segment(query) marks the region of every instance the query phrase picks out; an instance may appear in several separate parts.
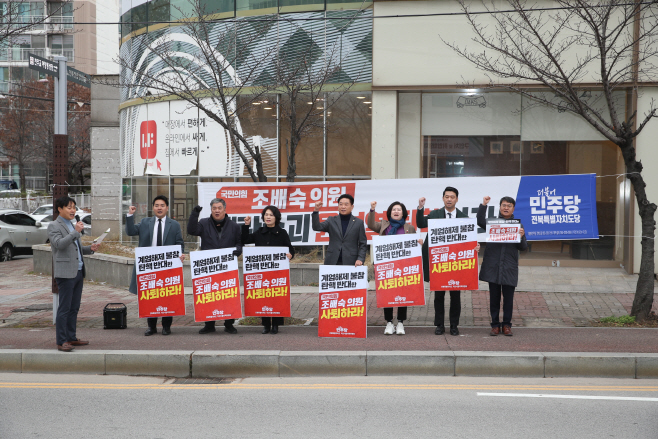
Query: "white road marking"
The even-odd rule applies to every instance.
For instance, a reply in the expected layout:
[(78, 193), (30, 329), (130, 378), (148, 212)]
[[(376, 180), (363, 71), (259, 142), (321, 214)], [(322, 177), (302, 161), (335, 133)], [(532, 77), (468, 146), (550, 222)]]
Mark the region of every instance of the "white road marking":
[(658, 402), (658, 398), (638, 397), (628, 397), (606, 396), (582, 395), (569, 395), (547, 394), (529, 394), (507, 393), (484, 393), (478, 392), (476, 396), (491, 396), (514, 397), (539, 398), (577, 399), (600, 400), (640, 401)]

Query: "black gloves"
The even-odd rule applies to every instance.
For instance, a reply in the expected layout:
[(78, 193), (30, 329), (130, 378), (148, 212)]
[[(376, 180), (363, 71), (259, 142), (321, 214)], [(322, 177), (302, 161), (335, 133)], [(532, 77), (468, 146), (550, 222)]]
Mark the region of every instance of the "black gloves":
[(198, 205), (196, 206), (195, 206), (193, 210), (197, 213), (197, 214), (201, 212), (202, 208), (202, 207)]

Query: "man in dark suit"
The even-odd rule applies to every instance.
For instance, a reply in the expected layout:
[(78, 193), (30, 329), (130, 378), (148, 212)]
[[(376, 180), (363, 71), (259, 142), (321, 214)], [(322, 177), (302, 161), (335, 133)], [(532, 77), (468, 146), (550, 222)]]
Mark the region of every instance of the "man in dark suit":
[(79, 220), (74, 227), (71, 222), (76, 216), (76, 201), (66, 195), (56, 200), (55, 206), (58, 211), (59, 216), (48, 225), (48, 232), (54, 263), (54, 275), (58, 289), (58, 305), (56, 321), (56, 339), (58, 350), (66, 352), (72, 351), (74, 347), (88, 345), (88, 341), (78, 339), (76, 333), (77, 316), (79, 311), (85, 273), (84, 254), (90, 254), (98, 249), (99, 244), (93, 244), (89, 246), (82, 246), (80, 239), (84, 224)]
[[(153, 204), (153, 211), (154, 217), (146, 218), (141, 221), (137, 224), (134, 223), (134, 214), (136, 211), (136, 206), (130, 206), (126, 221), (126, 234), (129, 236), (139, 236), (139, 247), (181, 245), (181, 261), (185, 260), (184, 249), (184, 242), (179, 222), (167, 218), (168, 208), (168, 197), (161, 195), (154, 197)], [(157, 317), (147, 318), (148, 326), (144, 336), (149, 336), (157, 333)], [(162, 335), (169, 335), (173, 317), (162, 317)], [(129, 291), (137, 295), (136, 267), (134, 267)]]
[(319, 210), (323, 205), (322, 201), (317, 202), (312, 217), (312, 227), (314, 231), (329, 233), (329, 244), (325, 256), (324, 265), (348, 265), (361, 266), (365, 262), (367, 241), (364, 222), (360, 219), (353, 216), (352, 211), (354, 207), (354, 198), (348, 194), (343, 194), (338, 199), (338, 205), (339, 215), (330, 217), (324, 222), (319, 222)]
[[(189, 219), (187, 228), (188, 234), (201, 237), (201, 243), (200, 250), (206, 250), (236, 247), (233, 253), (237, 258), (242, 252), (241, 236), (242, 232), (240, 227), (226, 215), (226, 203), (224, 199), (216, 198), (210, 202), (211, 213), (210, 217), (199, 220), (199, 215), (203, 207), (197, 205), (193, 210)], [(234, 326), (235, 319), (228, 319), (224, 321), (224, 331), (230, 334), (236, 334), (237, 330)], [(201, 334), (215, 332), (215, 321), (206, 321), (204, 327), (198, 332)]]
[[(427, 220), (432, 219), (461, 218), (469, 217), (456, 208), (459, 193), (457, 189), (453, 187), (446, 187), (443, 192), (443, 197), (444, 207), (440, 209), (431, 211), (428, 216), (424, 216), (425, 197), (420, 198), (417, 212), (416, 221), (418, 228), (424, 228), (428, 226)], [(450, 291), (450, 306), (449, 310), (450, 334), (456, 336), (460, 334), (458, 328), (461, 310), (460, 291)], [(434, 305), (435, 313), (435, 335), (441, 335), (445, 333), (444, 318), (445, 320), (445, 291), (435, 291)], [(424, 280), (429, 283), (429, 276), (430, 272), (429, 263), (428, 239), (426, 239), (423, 245), (423, 260)]]

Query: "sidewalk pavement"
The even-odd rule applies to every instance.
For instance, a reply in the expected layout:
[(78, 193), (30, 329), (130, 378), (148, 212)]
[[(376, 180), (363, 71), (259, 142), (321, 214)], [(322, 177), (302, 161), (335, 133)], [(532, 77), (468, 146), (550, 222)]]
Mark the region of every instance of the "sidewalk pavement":
[[(122, 288), (86, 282), (78, 322), (78, 337), (91, 340), (90, 346), (77, 348), (72, 354), (55, 351), (50, 278), (30, 274), (33, 260), (26, 258), (0, 264), (0, 372), (116, 373), (177, 376), (254, 376), (398, 374), (431, 374), (505, 376), (581, 376), (658, 377), (658, 329), (640, 329), (588, 327), (599, 317), (627, 315), (630, 310), (636, 276), (628, 276), (622, 270), (533, 267), (521, 267), (520, 284), (515, 296), (513, 337), (489, 337), (488, 291), (483, 290), (462, 292), (461, 336), (434, 335), (433, 293), (427, 292), (427, 306), (410, 307), (405, 336), (383, 336), (383, 311), (376, 308), (374, 290), (368, 293), (368, 339), (320, 339), (313, 321), (318, 313), (317, 287), (292, 287), (292, 317), (302, 319), (307, 324), (281, 327), (279, 335), (261, 335), (259, 326), (238, 326), (238, 335), (225, 334), (220, 323), (217, 334), (198, 335), (201, 324), (193, 321), (191, 295), (186, 296), (187, 316), (174, 318), (171, 335), (144, 337), (145, 322), (137, 317), (136, 297)], [(109, 302), (124, 302), (128, 308), (128, 328), (124, 330), (103, 330), (102, 308)], [(606, 291), (598, 291), (601, 282), (605, 282)]]

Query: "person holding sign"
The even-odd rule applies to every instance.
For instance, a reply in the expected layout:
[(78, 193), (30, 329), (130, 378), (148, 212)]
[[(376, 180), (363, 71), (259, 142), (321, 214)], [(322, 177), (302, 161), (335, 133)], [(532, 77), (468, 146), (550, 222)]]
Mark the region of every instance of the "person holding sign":
[[(382, 236), (417, 233), (415, 227), (410, 224), (406, 223), (408, 212), (405, 206), (401, 202), (395, 201), (387, 208), (387, 216), (388, 220), (383, 220), (376, 222), (374, 216), (377, 202), (373, 201), (369, 212), (366, 219), (368, 228)], [(407, 318), (407, 306), (398, 307), (397, 319), (398, 323), (395, 328), (392, 322), (393, 318), (393, 307), (388, 307), (384, 308), (384, 316), (387, 323), (384, 333), (386, 335), (392, 335), (394, 332), (398, 335), (405, 335), (403, 323)]]
[[(130, 206), (126, 219), (126, 234), (129, 236), (139, 236), (138, 247), (150, 247), (174, 245), (180, 245), (181, 251), (180, 258), (182, 262), (185, 258), (184, 251), (184, 241), (182, 235), (181, 228), (179, 223), (167, 217), (168, 209), (168, 198), (162, 194), (154, 198), (152, 206), (154, 217), (146, 218), (141, 221), (137, 224), (134, 223), (134, 215), (137, 210), (135, 206)], [(147, 320), (148, 328), (144, 335), (149, 336), (157, 333), (157, 317), (149, 317)], [(169, 335), (173, 317), (162, 317), (162, 335)], [(133, 269), (131, 282), (129, 290), (132, 294), (137, 294), (136, 265)]]
[[(216, 198), (210, 201), (211, 215), (207, 218), (199, 219), (199, 217), (202, 207), (198, 205), (193, 209), (188, 222), (187, 231), (189, 235), (197, 236), (201, 236), (201, 243), (200, 250), (206, 250), (228, 248), (235, 247), (234, 256), (239, 256), (242, 252), (241, 233), (240, 226), (229, 218), (226, 214), (226, 203), (224, 199)], [(230, 334), (236, 334), (237, 330), (234, 326), (235, 319), (226, 319), (224, 322), (224, 331)], [(215, 332), (215, 321), (206, 321), (203, 328), (198, 332), (201, 334)]]
[[(428, 227), (428, 219), (435, 219), (458, 218), (467, 218), (469, 217), (456, 208), (459, 193), (456, 188), (448, 186), (443, 190), (443, 197), (444, 207), (440, 209), (435, 209), (426, 216), (424, 215), (425, 197), (420, 198), (417, 212), (416, 223), (419, 228), (424, 228)], [(450, 291), (450, 305), (449, 312), (450, 334), (454, 336), (460, 335), (458, 328), (461, 310), (460, 290)], [(445, 333), (445, 328), (444, 324), (445, 316), (445, 291), (435, 291), (434, 305), (435, 313), (435, 318), (434, 323), (436, 327), (435, 332), (436, 335), (441, 335)], [(423, 246), (423, 269), (425, 282), (429, 282), (430, 275), (429, 239), (426, 239)]]
[(89, 345), (88, 341), (78, 339), (76, 334), (77, 316), (79, 311), (85, 273), (84, 255), (93, 254), (101, 244), (93, 244), (89, 246), (82, 246), (80, 240), (84, 225), (80, 220), (73, 226), (71, 222), (76, 216), (76, 201), (65, 195), (54, 202), (60, 216), (48, 225), (48, 234), (52, 251), (54, 275), (58, 290), (58, 303), (56, 321), (56, 343), (59, 351), (70, 352), (77, 346)]
[[(501, 292), (503, 300), (503, 312), (502, 333), (507, 336), (512, 336), (511, 325), (514, 292), (518, 282), (518, 267), (519, 251), (524, 251), (528, 248), (523, 226), (519, 227), (520, 243), (487, 242), (480, 271), (479, 280), (489, 282), (490, 297), (491, 329), (490, 336), (500, 335), (501, 327), (499, 319)], [(503, 197), (500, 201), (500, 210), (499, 218), (510, 220), (514, 219), (515, 200), (511, 197)], [(479, 227), (486, 229), (486, 215), (487, 205), (491, 200), (490, 196), (485, 196), (482, 203), (479, 207), (477, 215), (477, 222)]]
[[(257, 246), (282, 247), (288, 247), (290, 252), (286, 255), (289, 260), (293, 258), (295, 253), (288, 234), (286, 230), (280, 227), (281, 213), (277, 207), (271, 205), (264, 208), (261, 214), (261, 218), (265, 225), (253, 233), (249, 233), (249, 229), (251, 222), (251, 217), (247, 216), (242, 227), (242, 244), (249, 244), (253, 243)], [(277, 335), (279, 326), (284, 324), (284, 317), (262, 317), (262, 323), (263, 327), (262, 334), (272, 333)]]
[(354, 207), (354, 198), (348, 194), (343, 194), (338, 199), (338, 203), (339, 215), (328, 217), (326, 221), (320, 222), (319, 217), (319, 210), (323, 205), (322, 201), (316, 202), (314, 210), (312, 214), (312, 227), (314, 231), (321, 232), (325, 232), (329, 234), (329, 243), (324, 262), (324, 265), (348, 265), (361, 266), (365, 263), (367, 240), (364, 222), (360, 219), (353, 216), (352, 211)]

